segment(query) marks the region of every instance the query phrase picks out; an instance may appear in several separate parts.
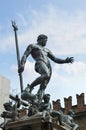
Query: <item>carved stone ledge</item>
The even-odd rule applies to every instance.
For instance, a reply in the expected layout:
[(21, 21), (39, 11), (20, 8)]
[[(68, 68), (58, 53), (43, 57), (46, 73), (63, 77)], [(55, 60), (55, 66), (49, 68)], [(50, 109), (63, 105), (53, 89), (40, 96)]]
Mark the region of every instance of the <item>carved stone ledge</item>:
[(71, 127), (66, 124), (62, 125), (59, 125), (57, 118), (56, 121), (51, 117), (46, 117), (46, 118), (44, 121), (41, 116), (36, 116), (38, 117), (32, 116), (31, 117), (27, 117), (24, 119), (17, 120), (12, 122), (8, 122), (6, 125), (6, 130), (71, 130)]

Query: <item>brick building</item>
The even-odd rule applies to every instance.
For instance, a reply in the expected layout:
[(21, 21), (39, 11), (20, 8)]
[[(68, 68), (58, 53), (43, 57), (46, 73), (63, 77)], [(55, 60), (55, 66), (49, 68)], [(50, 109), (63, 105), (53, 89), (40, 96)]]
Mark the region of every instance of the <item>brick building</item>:
[[(77, 103), (76, 105), (72, 105), (72, 97), (71, 96), (67, 98), (64, 98), (64, 108), (62, 108), (64, 113), (67, 114), (70, 109), (74, 110), (75, 114), (75, 115), (74, 119), (77, 124), (79, 124), (80, 130), (86, 130), (86, 108), (84, 93), (81, 93), (79, 96), (78, 94), (76, 95)], [(53, 101), (53, 109), (56, 110), (60, 110), (61, 108), (60, 100), (59, 99), (55, 101)]]

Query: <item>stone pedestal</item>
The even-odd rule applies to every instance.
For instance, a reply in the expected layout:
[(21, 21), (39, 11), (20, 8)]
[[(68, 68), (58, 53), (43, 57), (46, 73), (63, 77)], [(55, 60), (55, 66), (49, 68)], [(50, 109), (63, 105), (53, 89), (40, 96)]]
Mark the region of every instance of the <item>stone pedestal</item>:
[(40, 117), (36, 117), (32, 116), (34, 117), (30, 116), (32, 117), (25, 117), (25, 120), (24, 118), (19, 120), (8, 122), (5, 127), (6, 127), (6, 130), (71, 130), (71, 129), (68, 125), (64, 124), (64, 126), (59, 125), (57, 118), (56, 120), (51, 119), (53, 118), (52, 117), (48, 117), (44, 120)]

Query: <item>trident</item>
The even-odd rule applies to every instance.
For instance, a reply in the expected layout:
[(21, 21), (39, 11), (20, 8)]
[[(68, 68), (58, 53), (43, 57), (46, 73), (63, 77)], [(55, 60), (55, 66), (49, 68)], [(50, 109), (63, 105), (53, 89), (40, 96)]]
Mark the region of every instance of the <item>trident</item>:
[[(20, 67), (20, 57), (18, 43), (17, 32), (18, 28), (15, 22), (16, 21), (12, 21), (12, 26), (14, 30), (15, 40), (16, 48), (17, 60), (18, 66), (18, 70)], [(18, 72), (19, 76), (20, 84), (21, 92), (23, 92), (23, 82), (22, 73), (20, 72)]]

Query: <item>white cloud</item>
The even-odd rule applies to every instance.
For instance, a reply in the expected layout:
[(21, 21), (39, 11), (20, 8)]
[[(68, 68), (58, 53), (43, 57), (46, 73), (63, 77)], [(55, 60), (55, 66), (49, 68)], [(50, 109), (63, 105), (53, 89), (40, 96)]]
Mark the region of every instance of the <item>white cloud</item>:
[(13, 51), (15, 45), (14, 40), (15, 39), (11, 36), (6, 36), (5, 38), (1, 38), (0, 41), (1, 45), (0, 43), (0, 52), (9, 52), (9, 54), (12, 50)]
[(31, 62), (27, 60), (26, 65), (25, 63), (25, 68), (23, 74), (23, 78), (25, 86), (28, 84), (31, 84), (33, 80), (34, 81), (39, 75), (39, 74), (35, 72), (34, 68), (34, 64), (36, 63), (32, 62)]
[[(85, 93), (86, 89), (85, 91), (86, 86), (85, 88), (86, 84), (85, 86), (86, 82), (85, 84), (86, 80), (86, 64), (82, 62), (76, 62), (73, 64), (57, 65), (55, 64), (54, 68), (53, 66), (53, 71), (51, 79), (46, 90), (47, 92), (51, 94), (51, 99), (55, 101), (55, 100), (59, 99), (63, 102), (64, 102), (64, 99), (62, 98), (66, 97), (66, 98), (70, 96), (74, 97), (73, 98), (77, 95), (75, 94), (81, 94), (82, 92)], [(72, 100), (73, 104), (76, 104), (76, 98)], [(64, 103), (62, 103), (62, 107), (64, 104)]]
[(71, 65), (69, 64), (62, 66), (62, 69), (69, 74), (73, 74), (71, 75), (76, 76), (82, 77), (80, 76), (86, 76), (86, 64), (82, 62), (78, 61), (80, 62), (75, 62), (72, 64)]
[(18, 24), (23, 27), (24, 25), (24, 27), (27, 26), (27, 21), (24, 15), (23, 15), (19, 13), (17, 13), (17, 17), (19, 18), (19, 21), (22, 21)]
[[(30, 11), (30, 15), (32, 15), (31, 20), (32, 20), (29, 26), (29, 18), (28, 18), (22, 14), (17, 14), (18, 20), (19, 21), (21, 21), (22, 25), (24, 25), (25, 26), (25, 31), (24, 28), (24, 27), (21, 26), (21, 29), (19, 29), (24, 31), (21, 34), (19, 31), (18, 37), (20, 46), (20, 48), (22, 48), (26, 46), (30, 43), (36, 42), (36, 38), (40, 33), (44, 33), (48, 35), (49, 39), (47, 46), (51, 49), (52, 47), (52, 51), (56, 54), (85, 54), (86, 52), (86, 15), (85, 16), (86, 12), (84, 11), (85, 12), (78, 11), (80, 12), (76, 12), (71, 15), (70, 16), (68, 12), (64, 12), (60, 10), (56, 9), (56, 7), (52, 6), (50, 6), (45, 9), (46, 11), (46, 13), (42, 11), (39, 12), (39, 13), (35, 10)], [(6, 50), (7, 46), (8, 46), (8, 48), (7, 50), (9, 50), (15, 47), (14, 46), (13, 44), (14, 38), (10, 36), (11, 37), (7, 37), (3, 40), (2, 38), (1, 44), (3, 41), (3, 45), (0, 45), (0, 49), (5, 50)]]
[[(60, 54), (78, 54), (85, 53), (86, 47), (85, 41), (86, 42), (85, 36), (86, 32), (86, 27), (85, 16), (84, 14), (82, 19), (81, 14), (81, 12), (78, 13), (76, 11), (71, 17), (66, 11), (66, 13), (59, 11), (56, 9), (52, 7), (48, 8), (48, 9), (46, 14), (42, 12), (37, 13), (35, 10), (33, 16), (34, 17), (31, 28), (30, 33), (34, 36), (34, 35), (38, 33), (39, 35), (42, 31), (42, 33), (48, 34), (49, 38), (49, 42), (48, 45), (55, 53)], [(31, 33), (31, 29), (33, 32)], [(28, 33), (27, 34), (29, 37)], [(78, 14), (80, 13), (80, 15)]]

